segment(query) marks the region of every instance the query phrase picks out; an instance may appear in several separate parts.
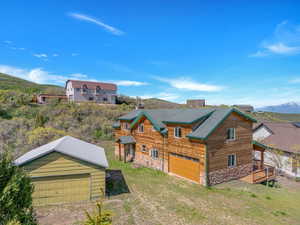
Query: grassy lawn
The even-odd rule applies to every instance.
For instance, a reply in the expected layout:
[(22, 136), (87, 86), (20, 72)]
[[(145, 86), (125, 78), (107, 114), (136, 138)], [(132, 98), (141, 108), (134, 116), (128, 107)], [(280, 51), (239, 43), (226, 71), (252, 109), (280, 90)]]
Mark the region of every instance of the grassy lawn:
[[(133, 168), (131, 164), (126, 164), (114, 160), (111, 147), (107, 146), (108, 154), (110, 161), (111, 169), (121, 169), (131, 193), (110, 197), (110, 200), (114, 199), (118, 199), (123, 202), (108, 201), (107, 207), (111, 209), (114, 213), (114, 224), (138, 225), (181, 224), (254, 224), (266, 225), (275, 224), (285, 224), (292, 225), (300, 224), (300, 187), (298, 184), (298, 189), (285, 187), (275, 188), (269, 188), (263, 185), (253, 185), (244, 183), (240, 181), (234, 181), (209, 188), (206, 188), (163, 173), (158, 171), (146, 168)], [(120, 188), (117, 184), (115, 188)]]
[[(105, 206), (113, 212), (113, 220), (116, 225), (195, 225), (203, 224), (216, 225), (230, 224), (235, 225), (285, 225), (295, 225), (300, 224), (300, 184), (285, 185), (279, 188), (269, 188), (263, 185), (253, 185), (244, 183), (240, 181), (234, 181), (208, 188), (147, 168), (134, 168), (131, 164), (127, 164), (114, 160), (113, 151), (111, 141), (102, 145), (106, 149), (110, 164), (110, 170), (121, 170), (126, 182), (126, 185), (117, 182), (109, 187), (115, 195), (109, 197), (106, 201)], [(42, 208), (40, 214), (50, 215), (49, 219), (45, 218), (41, 220), (41, 224), (82, 224), (82, 220), (85, 216), (83, 212), (86, 209), (92, 211), (94, 204), (79, 205), (73, 204), (70, 206), (54, 206), (47, 208)], [(61, 222), (63, 218), (68, 218), (65, 222)], [(127, 187), (130, 193), (121, 193), (128, 192)]]

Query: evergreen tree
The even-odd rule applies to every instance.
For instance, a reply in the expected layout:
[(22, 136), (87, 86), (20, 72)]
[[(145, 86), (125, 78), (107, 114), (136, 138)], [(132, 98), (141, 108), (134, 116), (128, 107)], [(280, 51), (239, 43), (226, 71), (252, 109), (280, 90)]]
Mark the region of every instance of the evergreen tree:
[(0, 225), (5, 225), (11, 223), (26, 225), (35, 225), (37, 224), (33, 210), (32, 203), (32, 199), (33, 185), (31, 184), (31, 180), (24, 171), (15, 165), (13, 163), (10, 157), (6, 154), (0, 154), (0, 219)]

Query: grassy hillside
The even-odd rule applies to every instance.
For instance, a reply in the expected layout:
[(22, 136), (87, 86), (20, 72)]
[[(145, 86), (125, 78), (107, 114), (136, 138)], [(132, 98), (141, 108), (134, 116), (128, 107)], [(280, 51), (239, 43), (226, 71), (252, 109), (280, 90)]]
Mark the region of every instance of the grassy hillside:
[(151, 99), (147, 99), (143, 100), (143, 102), (145, 106), (145, 108), (149, 109), (162, 108), (182, 108), (187, 106), (185, 104), (181, 104), (175, 103), (168, 101), (160, 99), (154, 98), (149, 98)]
[(296, 114), (278, 113), (269, 112), (257, 113), (255, 112), (251, 114), (253, 115), (251, 116), (255, 117), (258, 121), (263, 121), (280, 122), (299, 122), (300, 120), (300, 114)]
[(39, 93), (43, 92), (44, 93), (59, 94), (64, 93), (64, 88), (60, 86), (52, 85), (42, 85), (12, 76), (6, 74), (0, 73), (0, 90), (17, 90), (28, 93)]

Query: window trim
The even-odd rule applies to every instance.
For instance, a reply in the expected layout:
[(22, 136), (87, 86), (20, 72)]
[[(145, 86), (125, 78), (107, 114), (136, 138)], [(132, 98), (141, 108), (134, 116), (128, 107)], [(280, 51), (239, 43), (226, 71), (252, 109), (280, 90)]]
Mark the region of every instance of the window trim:
[[(182, 138), (182, 128), (180, 127), (174, 127), (174, 137), (177, 138)], [(180, 131), (180, 136), (177, 136), (178, 128)]]
[[(145, 124), (141, 123), (139, 124), (138, 125), (138, 132), (140, 133), (144, 133), (144, 125)], [(142, 130), (141, 132), (141, 128), (142, 126)]]
[(129, 130), (129, 124), (126, 122), (122, 123), (124, 124), (123, 127), (125, 130)]
[[(150, 157), (155, 160), (159, 159), (159, 150), (156, 148), (152, 148), (150, 152)], [(154, 151), (156, 154), (153, 154)]]
[[(232, 128), (227, 128), (226, 139), (228, 141), (235, 141), (236, 139), (236, 128), (230, 127)], [(230, 134), (231, 133), (227, 133), (230, 132), (231, 129), (233, 129), (233, 138), (229, 138)]]
[[(237, 158), (236, 154), (229, 154), (227, 157), (227, 164), (228, 168), (233, 168), (237, 166)], [(232, 156), (234, 156), (234, 165), (229, 165), (231, 155)]]
[(147, 152), (147, 146), (143, 144), (142, 146), (141, 144), (141, 152), (145, 152), (143, 153)]

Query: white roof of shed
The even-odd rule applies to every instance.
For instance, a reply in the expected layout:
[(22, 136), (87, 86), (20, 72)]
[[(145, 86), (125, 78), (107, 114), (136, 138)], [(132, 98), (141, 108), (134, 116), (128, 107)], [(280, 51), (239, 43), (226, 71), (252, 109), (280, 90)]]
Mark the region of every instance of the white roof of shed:
[(48, 154), (52, 152), (58, 152), (78, 159), (106, 168), (108, 167), (108, 162), (105, 154), (105, 150), (100, 147), (78, 139), (70, 136), (66, 136), (61, 138), (39, 147), (32, 150), (26, 153), (20, 157), (15, 160), (14, 163), (19, 166)]

